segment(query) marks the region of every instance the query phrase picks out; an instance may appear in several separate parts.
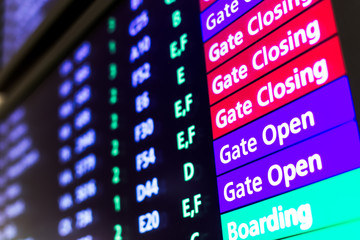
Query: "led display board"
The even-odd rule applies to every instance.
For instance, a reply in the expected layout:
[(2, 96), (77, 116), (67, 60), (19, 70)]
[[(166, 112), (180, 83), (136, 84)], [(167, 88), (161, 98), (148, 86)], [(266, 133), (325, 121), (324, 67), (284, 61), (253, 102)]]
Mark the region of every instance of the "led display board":
[[(233, 240), (240, 239), (271, 239), (288, 238), (295, 235), (326, 228), (330, 229), (335, 225), (357, 220), (357, 213), (352, 202), (358, 197), (351, 190), (355, 181), (359, 165), (359, 137), (350, 90), (331, 2), (330, 0), (316, 1), (309, 0), (281, 1), (266, 0), (260, 1), (235, 0), (233, 1), (217, 1), (201, 13), (201, 19), (208, 86), (218, 190), (223, 239)], [(343, 192), (341, 201), (334, 196), (334, 187)], [(341, 206), (345, 199), (347, 210)], [(330, 230), (324, 230), (322, 234), (326, 235)]]
[(2, 57), (1, 61), (3, 66), (8, 63), (13, 56), (22, 46), (34, 31), (37, 29), (47, 16), (56, 3), (58, 1), (52, 0), (53, 1), (45, 0), (30, 0), (25, 2), (21, 1), (5, 0), (1, 2), (2, 6), (3, 13), (2, 20), (3, 27), (2, 32)]
[(104, 239), (183, 239), (194, 240), (217, 239), (229, 240), (246, 239), (324, 239), (359, 239), (360, 211), (358, 206), (359, 191), (354, 191), (360, 178), (360, 147), (356, 108), (353, 99), (360, 94), (353, 86), (342, 44), (344, 40), (338, 30), (332, 0), (202, 0), (196, 1), (166, 0), (155, 3), (146, 0), (128, 0), (119, 2), (72, 47), (56, 66), (49, 66), (50, 71), (37, 88), (0, 122), (0, 239), (40, 240), (45, 239), (99, 240)]

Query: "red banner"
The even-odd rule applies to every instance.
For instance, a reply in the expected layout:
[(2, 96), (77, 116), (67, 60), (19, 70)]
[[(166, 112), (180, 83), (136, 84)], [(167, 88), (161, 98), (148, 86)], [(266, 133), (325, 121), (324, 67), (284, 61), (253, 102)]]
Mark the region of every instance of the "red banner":
[(279, 69), (275, 71), (258, 81), (217, 104), (211, 107), (211, 115), (213, 134), (214, 139), (219, 137), (252, 121), (326, 84), (344, 75), (345, 75), (345, 67), (343, 61), (338, 37), (334, 37), (311, 51), (303, 55)]
[(206, 63), (206, 68), (207, 72), (224, 62), (263, 37), (288, 21), (300, 13), (309, 8), (320, 0), (317, 0), (305, 2), (301, 1), (288, 1), (278, 0), (274, 1), (270, 0), (265, 0), (265, 1), (240, 18), (204, 44)]
[(200, 2), (200, 9), (201, 13), (203, 11), (213, 3), (217, 1), (215, 0), (199, 0)]
[(261, 41), (257, 43), (242, 53), (238, 55), (208, 75), (208, 84), (210, 104), (214, 103), (252, 82), (265, 74), (278, 67), (333, 35), (337, 33), (336, 26), (330, 1), (327, 0), (320, 3), (285, 25)]

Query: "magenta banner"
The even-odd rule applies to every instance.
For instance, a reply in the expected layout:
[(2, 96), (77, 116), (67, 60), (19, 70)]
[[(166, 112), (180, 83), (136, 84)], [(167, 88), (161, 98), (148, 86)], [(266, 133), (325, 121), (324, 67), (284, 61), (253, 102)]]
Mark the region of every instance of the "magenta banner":
[(266, 116), (215, 141), (214, 142), (214, 150), (217, 175), (221, 174), (251, 162), (257, 159), (301, 141), (351, 120), (355, 118), (349, 85), (346, 76), (328, 85)]
[(251, 164), (219, 177), (218, 180), (218, 190), (220, 205), (220, 211), (224, 212), (250, 204), (271, 197), (305, 186), (360, 167), (360, 154), (358, 150), (360, 148), (358, 131), (356, 122), (352, 121), (348, 123), (311, 139)]

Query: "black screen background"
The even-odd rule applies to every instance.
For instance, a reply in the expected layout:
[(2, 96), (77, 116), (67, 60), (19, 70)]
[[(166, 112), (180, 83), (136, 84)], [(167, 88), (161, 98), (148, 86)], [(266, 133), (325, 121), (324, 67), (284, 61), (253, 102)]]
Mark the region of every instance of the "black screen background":
[[(200, 232), (200, 239), (219, 239), (221, 234), (211, 136), (211, 128), (199, 15), (198, 1), (185, 1), (170, 5), (161, 4), (157, 5), (145, 1), (136, 12), (129, 11), (129, 3), (122, 3), (97, 26), (84, 40), (91, 43), (91, 54), (84, 62), (74, 65), (74, 69), (69, 75), (72, 79), (75, 71), (85, 62), (91, 66), (91, 76), (85, 83), (75, 88), (74, 93), (85, 84), (91, 85), (92, 95), (90, 102), (81, 108), (76, 110), (76, 114), (87, 106), (92, 110), (92, 122), (89, 126), (96, 131), (96, 144), (64, 165), (59, 162), (58, 151), (63, 145), (68, 144), (74, 147), (75, 138), (88, 130), (77, 131), (73, 130), (73, 137), (62, 144), (58, 139), (58, 129), (66, 122), (73, 122), (74, 114), (64, 121), (58, 119), (58, 109), (61, 104), (75, 95), (62, 100), (58, 95), (58, 88), (65, 79), (58, 74), (58, 66), (44, 82), (23, 104), (26, 110), (26, 115), (23, 121), (29, 125), (29, 134), (33, 141), (33, 148), (38, 148), (40, 155), (39, 162), (30, 168), (16, 181), (21, 183), (24, 189), (20, 197), (26, 201), (26, 211), (12, 221), (18, 226), (18, 239), (30, 237), (37, 239), (77, 239), (91, 234), (95, 239), (114, 239), (115, 233), (113, 228), (117, 224), (122, 224), (122, 239), (189, 239), (194, 232)], [(74, 169), (74, 163), (91, 152), (97, 156), (97, 169), (64, 188), (58, 185), (58, 173), (67, 168)], [(75, 187), (94, 178), (97, 183), (97, 195), (63, 212), (58, 209), (58, 197), (67, 192), (74, 194)], [(73, 227), (73, 233), (65, 237), (58, 237), (58, 223), (62, 218), (71, 217), (75, 223), (75, 213), (86, 208), (92, 208), (94, 222), (82, 230)], [(138, 232), (138, 216), (158, 209), (160, 216), (160, 225), (158, 229), (142, 234)], [(136, 200), (136, 186), (155, 177), (159, 180), (159, 194), (146, 199), (139, 204)], [(154, 146), (156, 153), (156, 163), (138, 173), (135, 169), (135, 155)], [(150, 117), (155, 121), (154, 134), (139, 143), (134, 143), (134, 127)], [(128, 35), (128, 24), (146, 8), (149, 14), (149, 24), (135, 38)], [(146, 35), (151, 36), (151, 50), (129, 65), (130, 48)], [(131, 87), (131, 73), (145, 62), (151, 63), (151, 77), (136, 88)], [(177, 150), (176, 134), (181, 131), (185, 131), (192, 125), (196, 125), (194, 143), (186, 150)], [(199, 213), (193, 218), (182, 218), (182, 199), (191, 198), (190, 205), (193, 209), (193, 196), (197, 194), (201, 194), (201, 203)], [(174, 102), (184, 98), (187, 93), (193, 93), (193, 103), (190, 111), (185, 118), (175, 119)], [(169, 46), (171, 42), (178, 41), (183, 32), (189, 34), (186, 49), (179, 58), (171, 60)], [(145, 90), (149, 92), (150, 106), (141, 113), (135, 113), (135, 98)], [(190, 182), (184, 182), (183, 164), (191, 161), (195, 167), (195, 176)], [(182, 21), (179, 27), (172, 28), (171, 15), (174, 10), (182, 11)], [(110, 87), (117, 87), (119, 103), (113, 105), (109, 105), (109, 91)], [(111, 184), (113, 166), (118, 166), (121, 171), (121, 182), (116, 185)], [(114, 131), (110, 130), (110, 113), (119, 113), (119, 128)], [(186, 82), (179, 86), (177, 82), (176, 71), (181, 66), (185, 67)], [(118, 139), (120, 143), (120, 154), (116, 157), (111, 156), (111, 139)], [(116, 31), (110, 35), (107, 30), (107, 17), (115, 17), (117, 21)], [(118, 66), (118, 76), (113, 80), (109, 80), (108, 65), (115, 62)], [(114, 211), (113, 198), (117, 194), (121, 196), (121, 212)], [(108, 50), (108, 40), (115, 40), (117, 44), (117, 51), (115, 55), (111, 55)], [(66, 59), (73, 59), (74, 51)]]

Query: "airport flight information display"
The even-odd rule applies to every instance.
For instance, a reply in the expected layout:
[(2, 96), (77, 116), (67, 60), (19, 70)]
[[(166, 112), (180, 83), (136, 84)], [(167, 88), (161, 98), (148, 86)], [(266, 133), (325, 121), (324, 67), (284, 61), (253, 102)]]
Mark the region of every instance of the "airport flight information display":
[(1, 2), (3, 14), (2, 21), (3, 25), (2, 34), (3, 43), (2, 41), (2, 54), (1, 61), (2, 65), (7, 64), (10, 60), (18, 51), (26, 41), (40, 25), (55, 6), (57, 2), (54, 0), (29, 0), (25, 2), (24, 1), (10, 0), (5, 0)]
[(360, 216), (358, 182), (360, 178), (360, 150), (359, 133), (349, 80), (331, 0), (165, 0), (154, 3), (149, 0), (127, 0), (118, 3), (58, 64), (38, 88), (0, 123), (0, 239), (38, 240), (47, 239), (71, 240), (180, 239), (196, 240), (215, 239), (233, 240), (248, 239), (327, 239), (359, 238)]

